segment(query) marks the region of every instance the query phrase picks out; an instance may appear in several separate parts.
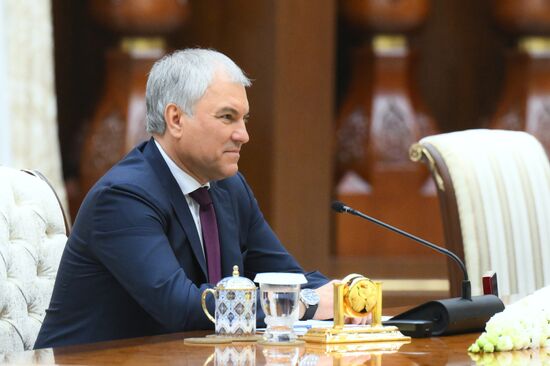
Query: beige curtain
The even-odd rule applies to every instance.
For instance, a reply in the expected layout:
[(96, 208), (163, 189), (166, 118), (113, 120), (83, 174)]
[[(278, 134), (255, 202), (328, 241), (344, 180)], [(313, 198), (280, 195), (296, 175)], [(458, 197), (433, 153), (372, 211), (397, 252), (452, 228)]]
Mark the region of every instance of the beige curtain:
[(47, 177), (54, 186), (61, 200), (66, 204), (66, 195), (63, 183), (57, 127), (57, 116), (54, 79), (53, 46), (53, 31), (51, 5), (51, 0), (0, 0), (0, 52), (0, 89), (4, 90), (0, 96), (0, 130), (2, 134), (0, 141), (3, 147), (0, 151), (0, 164), (18, 168), (37, 169)]

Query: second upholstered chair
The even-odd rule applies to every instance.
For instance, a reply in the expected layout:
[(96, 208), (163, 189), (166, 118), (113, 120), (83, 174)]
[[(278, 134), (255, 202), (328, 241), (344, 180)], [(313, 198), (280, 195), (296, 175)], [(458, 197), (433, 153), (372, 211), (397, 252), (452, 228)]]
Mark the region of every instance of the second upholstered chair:
[[(526, 132), (497, 130), (475, 129), (425, 137), (411, 148), (411, 158), (417, 161), (421, 160), (429, 166), (437, 187), (444, 229), (446, 246), (465, 260), (472, 285), (472, 294), (476, 295), (482, 292), (481, 276), (487, 271), (492, 270), (497, 272), (500, 295), (528, 294), (541, 287), (550, 285), (550, 166), (545, 150), (536, 138)], [(452, 262), (449, 267), (451, 291), (452, 295), (459, 296), (462, 274)]]

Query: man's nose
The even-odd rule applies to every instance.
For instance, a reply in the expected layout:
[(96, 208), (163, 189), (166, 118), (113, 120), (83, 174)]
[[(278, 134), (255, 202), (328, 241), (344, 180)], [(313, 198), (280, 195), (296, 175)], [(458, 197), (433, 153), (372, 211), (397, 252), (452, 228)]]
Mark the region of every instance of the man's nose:
[(249, 139), (249, 135), (247, 131), (246, 125), (244, 121), (240, 121), (238, 128), (233, 132), (233, 136), (232, 136), (234, 140), (239, 142), (242, 144), (248, 143)]

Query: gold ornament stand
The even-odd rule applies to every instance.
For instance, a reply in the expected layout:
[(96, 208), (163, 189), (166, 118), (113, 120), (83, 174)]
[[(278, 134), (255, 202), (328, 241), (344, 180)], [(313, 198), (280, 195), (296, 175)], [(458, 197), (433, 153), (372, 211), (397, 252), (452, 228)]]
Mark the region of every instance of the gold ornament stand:
[[(380, 343), (371, 346), (384, 348), (388, 347), (388, 342), (409, 343), (411, 338), (402, 334), (396, 326), (383, 326), (381, 321), (382, 311), (382, 282), (372, 281), (360, 275), (353, 274), (348, 276), (338, 283), (334, 283), (334, 328), (312, 328), (302, 337), (307, 343), (332, 344), (361, 343), (369, 342)], [(372, 324), (363, 326), (344, 326), (344, 317), (362, 317), (367, 316), (372, 313)], [(356, 350), (356, 346), (349, 349)]]

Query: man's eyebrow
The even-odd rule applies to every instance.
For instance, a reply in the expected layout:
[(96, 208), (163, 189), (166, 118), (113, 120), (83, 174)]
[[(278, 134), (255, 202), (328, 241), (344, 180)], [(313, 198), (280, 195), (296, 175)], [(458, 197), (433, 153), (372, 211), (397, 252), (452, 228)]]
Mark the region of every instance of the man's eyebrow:
[(238, 116), (239, 112), (237, 110), (231, 107), (224, 107), (217, 111), (217, 113), (226, 113), (237, 114)]

